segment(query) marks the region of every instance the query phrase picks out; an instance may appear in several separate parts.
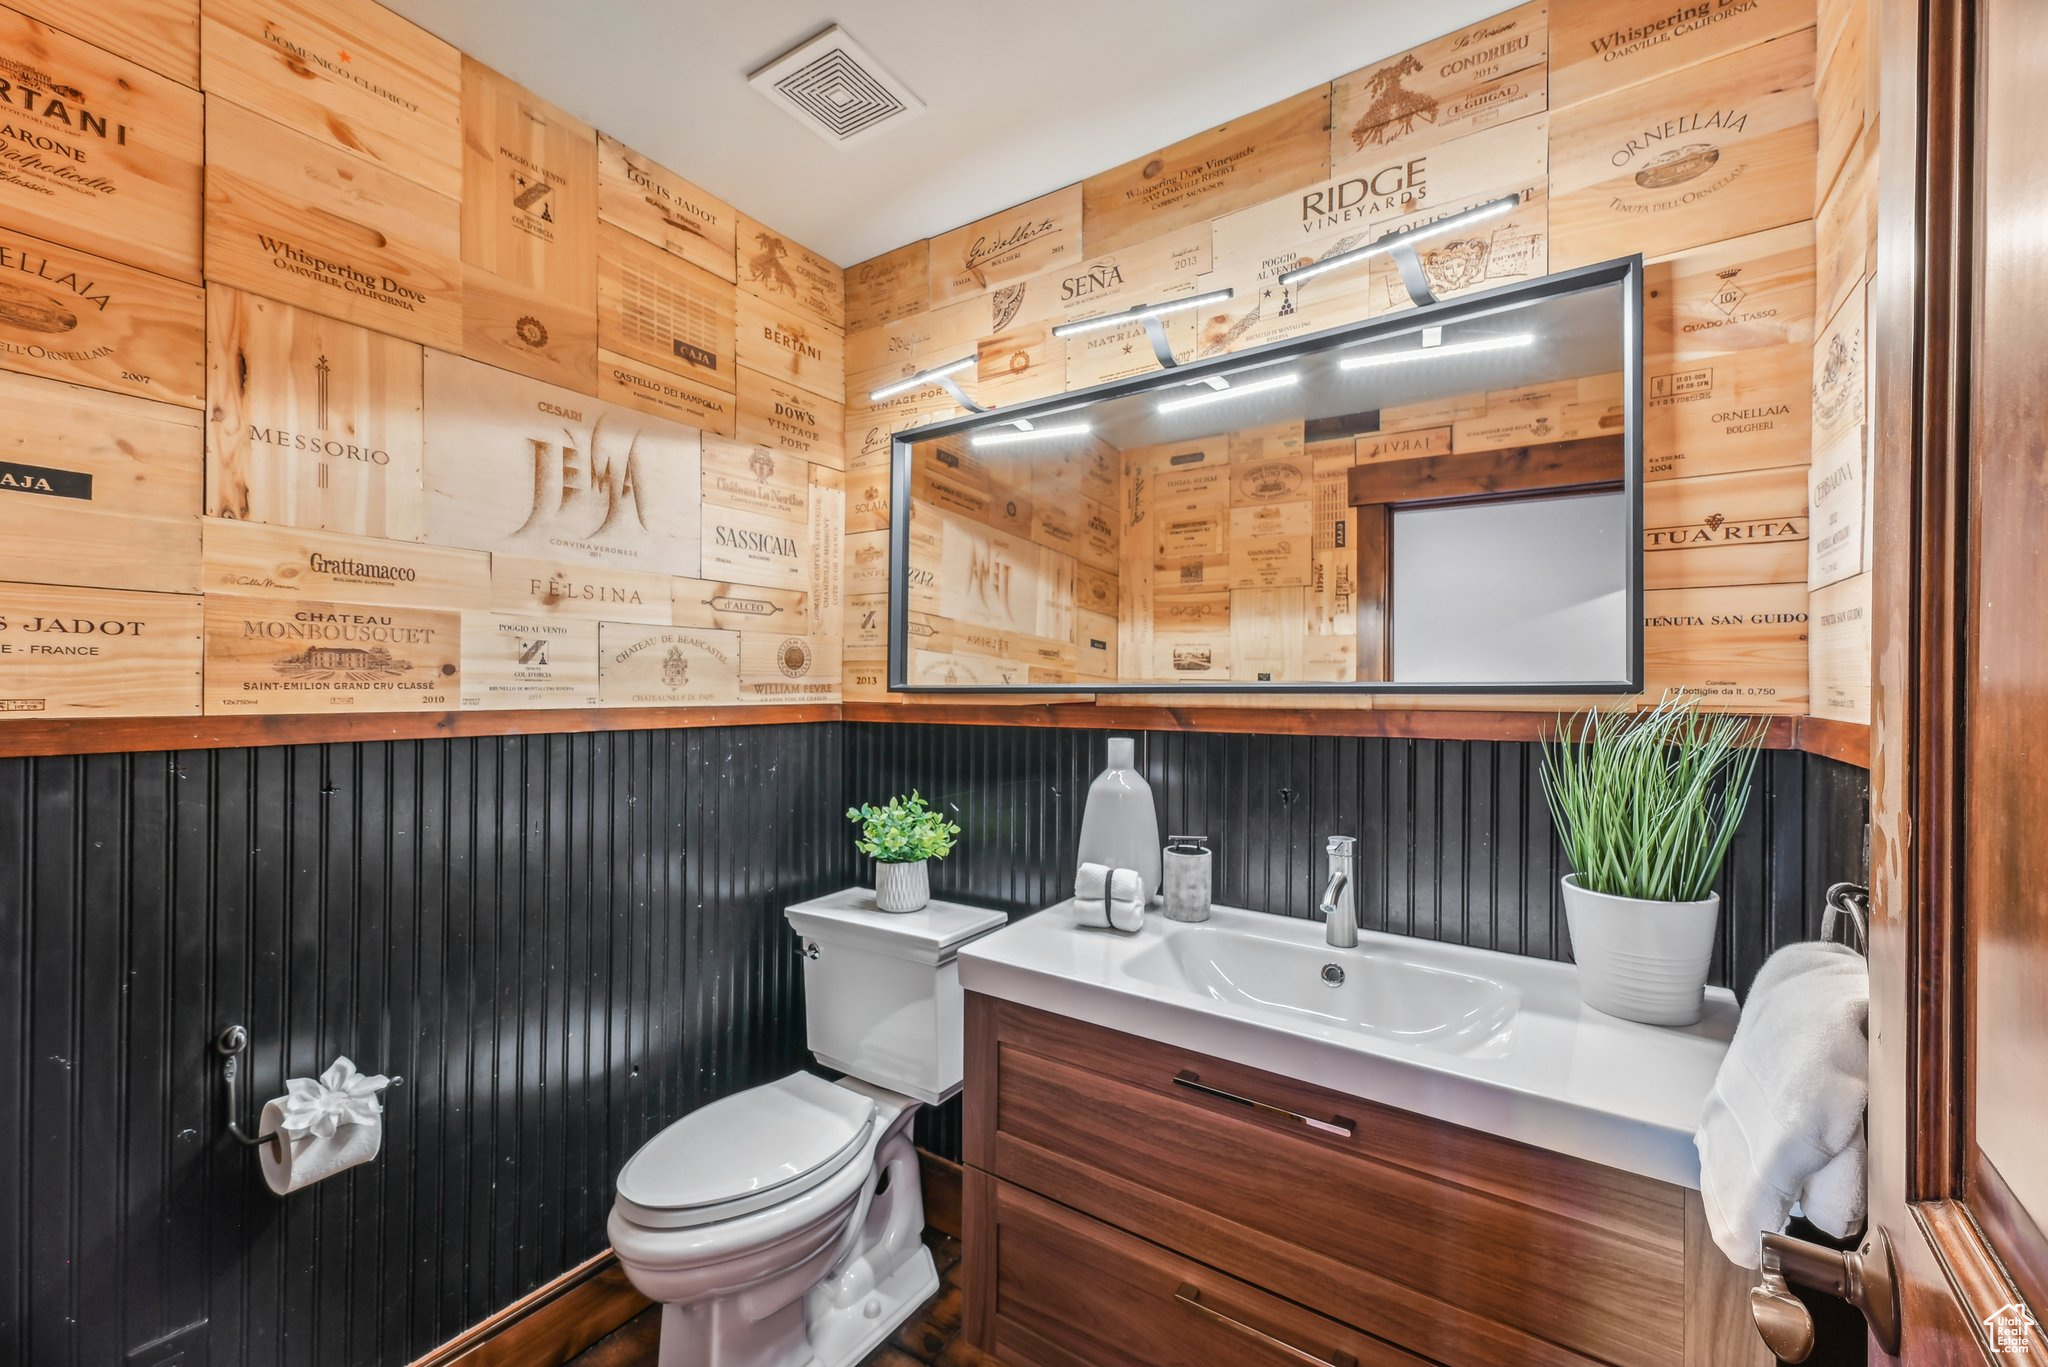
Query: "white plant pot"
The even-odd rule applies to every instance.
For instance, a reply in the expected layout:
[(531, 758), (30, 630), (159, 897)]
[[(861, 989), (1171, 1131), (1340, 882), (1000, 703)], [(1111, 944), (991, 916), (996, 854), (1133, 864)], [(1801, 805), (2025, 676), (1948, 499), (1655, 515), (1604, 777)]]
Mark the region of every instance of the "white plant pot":
[(1561, 882), (1582, 997), (1590, 1006), (1617, 1017), (1655, 1025), (1687, 1026), (1700, 1020), (1720, 903), (1718, 892), (1701, 901), (1667, 902), (1607, 895), (1583, 888), (1574, 873)]
[(876, 864), (876, 897), (878, 909), (890, 913), (909, 913), (921, 910), (931, 901), (927, 860), (895, 863), (881, 862)]

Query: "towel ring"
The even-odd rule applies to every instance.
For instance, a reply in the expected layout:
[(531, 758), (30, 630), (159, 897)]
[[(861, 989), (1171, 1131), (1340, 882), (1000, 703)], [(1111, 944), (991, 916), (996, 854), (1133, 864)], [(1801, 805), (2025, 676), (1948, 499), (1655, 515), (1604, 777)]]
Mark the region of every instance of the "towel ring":
[(1837, 919), (1844, 919), (1849, 928), (1849, 936), (1840, 942), (1867, 956), (1869, 931), (1868, 911), (1870, 892), (1867, 886), (1851, 882), (1841, 882), (1829, 886), (1819, 938), (1824, 941), (1837, 942)]

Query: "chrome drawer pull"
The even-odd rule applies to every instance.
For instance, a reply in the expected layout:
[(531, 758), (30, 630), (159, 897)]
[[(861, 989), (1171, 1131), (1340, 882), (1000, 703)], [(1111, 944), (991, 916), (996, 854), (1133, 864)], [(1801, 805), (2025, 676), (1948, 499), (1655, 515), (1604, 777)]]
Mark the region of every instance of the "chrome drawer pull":
[(1341, 1116), (1334, 1116), (1326, 1120), (1234, 1093), (1203, 1083), (1193, 1070), (1182, 1069), (1172, 1080), (1175, 1085), (1183, 1087), (1264, 1113), (1284, 1118), (1321, 1132), (1349, 1138), (1354, 1136), (1354, 1122)]
[(1351, 1354), (1338, 1350), (1325, 1359), (1223, 1313), (1201, 1301), (1199, 1289), (1188, 1283), (1181, 1283), (1175, 1294), (1175, 1300), (1209, 1319), (1286, 1355), (1295, 1361), (1319, 1367), (1357, 1367), (1357, 1360)]

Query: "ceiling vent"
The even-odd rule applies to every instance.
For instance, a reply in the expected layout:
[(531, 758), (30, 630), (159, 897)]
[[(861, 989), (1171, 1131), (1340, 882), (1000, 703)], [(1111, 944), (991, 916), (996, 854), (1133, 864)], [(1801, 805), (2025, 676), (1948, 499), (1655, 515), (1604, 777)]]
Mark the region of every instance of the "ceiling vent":
[(852, 145), (925, 112), (925, 105), (836, 24), (749, 75), (749, 83), (825, 141), (839, 147)]

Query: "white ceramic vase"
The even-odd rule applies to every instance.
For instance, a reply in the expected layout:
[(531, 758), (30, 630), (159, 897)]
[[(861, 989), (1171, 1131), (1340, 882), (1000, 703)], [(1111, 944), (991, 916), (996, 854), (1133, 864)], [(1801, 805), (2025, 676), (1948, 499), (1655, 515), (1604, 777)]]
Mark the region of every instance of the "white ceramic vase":
[(1108, 738), (1108, 767), (1093, 781), (1086, 800), (1078, 841), (1078, 862), (1137, 870), (1143, 884), (1147, 903), (1155, 902), (1159, 897), (1162, 874), (1162, 847), (1153, 796), (1148, 782), (1135, 767), (1135, 741), (1129, 737)]
[(1681, 1026), (1700, 1019), (1720, 904), (1718, 892), (1701, 901), (1667, 902), (1606, 895), (1582, 887), (1575, 873), (1562, 879), (1562, 889), (1582, 997), (1588, 1004), (1607, 1014), (1652, 1025)]
[(924, 909), (931, 899), (927, 860), (911, 862), (878, 862), (875, 867), (877, 908), (881, 911), (891, 913), (910, 913)]

